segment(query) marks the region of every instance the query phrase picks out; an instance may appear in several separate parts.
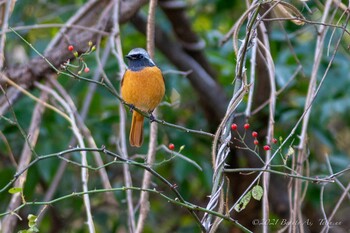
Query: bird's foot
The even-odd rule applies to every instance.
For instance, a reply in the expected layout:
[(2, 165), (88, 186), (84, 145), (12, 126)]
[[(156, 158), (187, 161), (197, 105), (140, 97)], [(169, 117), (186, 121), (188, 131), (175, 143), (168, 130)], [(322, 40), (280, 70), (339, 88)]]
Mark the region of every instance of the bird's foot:
[(130, 112), (132, 113), (134, 111), (135, 107), (135, 105), (131, 104), (130, 103), (129, 108)]
[(150, 123), (154, 122), (156, 119), (152, 113), (153, 112), (148, 113), (150, 114), (149, 117)]

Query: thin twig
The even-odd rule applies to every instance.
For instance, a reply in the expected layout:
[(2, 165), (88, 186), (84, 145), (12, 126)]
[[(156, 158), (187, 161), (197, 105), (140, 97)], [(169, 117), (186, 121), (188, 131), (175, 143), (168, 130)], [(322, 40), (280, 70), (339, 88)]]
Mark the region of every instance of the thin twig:
[[(249, 45), (252, 39), (255, 35), (252, 29), (258, 14), (260, 3), (256, 8), (249, 20), (247, 27), (247, 33), (242, 45), (238, 52), (238, 58), (236, 67), (235, 84), (232, 97), (229, 104), (225, 115), (216, 132), (212, 148), (212, 159), (214, 172), (213, 175), (213, 184), (210, 199), (207, 205), (207, 209), (211, 210), (218, 207), (218, 212), (224, 211), (223, 193), (222, 190), (224, 184), (223, 173), (225, 161), (229, 152), (229, 148), (228, 146), (231, 137), (230, 124), (234, 115), (233, 114), (249, 88), (246, 78), (244, 69), (246, 60), (246, 56)], [(216, 217), (212, 224), (212, 216), (205, 214), (202, 220), (202, 222), (209, 233), (216, 231), (222, 220)]]
[[(31, 159), (33, 148), (36, 144), (39, 134), (39, 130), (44, 110), (45, 109), (43, 105), (39, 103), (37, 103), (34, 109), (31, 122), (25, 144), (24, 144), (19, 163), (18, 162), (17, 173), (25, 170), (26, 171)], [(2, 224), (2, 233), (9, 233), (13, 232), (17, 222), (17, 219), (15, 215), (8, 215), (3, 219)], [(11, 198), (10, 202), (8, 206), (8, 211), (12, 211), (17, 208), (20, 204), (22, 197), (21, 193), (15, 193)], [(18, 187), (23, 188), (26, 181), (27, 176), (27, 172), (22, 172), (21, 178), (14, 183), (14, 187)], [(48, 98), (47, 93), (41, 92), (40, 98), (44, 103)]]
[(261, 20), (266, 22), (271, 21), (286, 21), (295, 20), (299, 20), (305, 23), (312, 25), (318, 25), (332, 28), (336, 28), (340, 29), (350, 36), (350, 32), (345, 26), (334, 24), (327, 23), (323, 22), (313, 21), (296, 17), (293, 17), (289, 18), (265, 18)]
[[(88, 87), (87, 94), (83, 103), (82, 109), (80, 113), (80, 117), (77, 117), (77, 121), (80, 127), (82, 128), (82, 132), (87, 141), (88, 145), (91, 147), (97, 147), (92, 137), (90, 132), (84, 123), (89, 108), (94, 94), (96, 89), (97, 85), (90, 83)], [(67, 163), (66, 161), (61, 161), (61, 162), (50, 185), (50, 186), (45, 195), (44, 201), (51, 200), (55, 192), (64, 173)], [(103, 67), (107, 60), (110, 49), (108, 43), (100, 61), (98, 54), (99, 47), (97, 45), (96, 54), (96, 58), (97, 62), (102, 68), (95, 71), (94, 75), (92, 80), (98, 80), (102, 72), (103, 75)], [(103, 187), (107, 189), (112, 187), (108, 179), (108, 176), (105, 169), (98, 169), (100, 174)], [(39, 225), (45, 213), (49, 209), (43, 207), (37, 212), (41, 214), (37, 214), (38, 218), (36, 223)], [(109, 204), (117, 206), (117, 204), (113, 195), (113, 193), (106, 193), (106, 198)], [(103, 165), (100, 155), (96, 152), (94, 152), (94, 158), (96, 162), (99, 166)], [(68, 96), (64, 89), (56, 82), (56, 86), (63, 96)], [(76, 138), (73, 137), (70, 141), (68, 145), (72, 145), (76, 144)], [(50, 80), (54, 80), (54, 78), (48, 77)]]
[[(4, 144), (5, 144), (5, 148), (7, 149), (9, 154), (9, 158), (13, 166), (13, 167), (17, 167), (18, 166), (14, 156), (13, 152), (9, 143), (7, 139), (1, 130), (0, 131), (0, 137)], [(2, 90), (3, 91), (2, 87), (0, 85), (0, 87)], [(0, 116), (1, 118), (1, 114)]]
[[(151, 173), (157, 179), (168, 187), (175, 195), (178, 202), (184, 204), (188, 203), (177, 190), (177, 187), (172, 184), (166, 179), (149, 166), (146, 164), (141, 163), (128, 159), (124, 158), (121, 156), (102, 147), (100, 148), (75, 148), (47, 155), (38, 156), (33, 160), (27, 166), (20, 170), (14, 175), (13, 179), (0, 190), (0, 193), (3, 192), (9, 188), (11, 184), (12, 184), (24, 173), (31, 167), (35, 164), (42, 160), (49, 159), (55, 157), (61, 158), (65, 155), (75, 152), (99, 152), (110, 156), (124, 164), (136, 166), (140, 168), (144, 169)], [(196, 221), (196, 222), (203, 231), (202, 226), (198, 217), (195, 212), (192, 208), (186, 208), (192, 216)], [(211, 210), (206, 212), (211, 213)], [(239, 222), (235, 224), (240, 225)]]
[[(0, 15), (1, 18), (2, 16), (2, 28), (1, 30), (2, 32), (7, 30), (8, 28), (8, 21), (10, 17), (12, 11), (16, 2), (15, 0), (7, 0), (5, 4), (4, 11), (2, 11), (2, 15)], [(2, 34), (0, 40), (0, 70), (2, 70), (4, 65), (5, 57), (5, 50), (6, 34)]]
[[(105, 31), (99, 30), (95, 28), (78, 25), (71, 25), (63, 24), (54, 23), (50, 24), (40, 24), (30, 25), (18, 26), (12, 27), (13, 30), (18, 31), (23, 31), (40, 29), (53, 28), (67, 28), (78, 29), (86, 31), (90, 31), (96, 33), (97, 33), (103, 36), (108, 36), (111, 34), (110, 33)], [(11, 28), (6, 30), (4, 32), (3, 29), (0, 33), (0, 35), (10, 32), (12, 32)]]
[[(149, 7), (147, 25), (147, 50), (151, 58), (154, 59), (154, 51), (155, 43), (154, 39), (155, 29), (155, 14), (156, 12), (157, 0), (150, 0)], [(149, 192), (141, 192), (140, 197), (140, 209), (139, 216), (136, 228), (136, 233), (142, 233), (144, 228), (146, 219), (150, 210), (149, 197)], [(158, 124), (151, 124), (150, 129), (150, 138), (148, 147), (147, 158), (147, 163), (150, 167), (154, 163), (155, 159), (157, 144), (158, 128)], [(142, 189), (147, 189), (151, 183), (151, 179), (152, 175), (147, 171), (145, 171), (143, 176), (142, 185)], [(157, 109), (152, 113), (156, 118), (158, 110)]]
[[(42, 85), (39, 82), (34, 84), (40, 89), (47, 92), (53, 96), (62, 106), (66, 111), (70, 117), (71, 121), (72, 130), (77, 140), (80, 147), (84, 148), (85, 144), (81, 133), (78, 126), (77, 127), (76, 119), (75, 115), (76, 109), (73, 102), (69, 97), (69, 95), (65, 95), (61, 97), (59, 94), (49, 87)], [(83, 195), (84, 202), (87, 218), (87, 222), (89, 229), (89, 233), (94, 233), (95, 231), (91, 210), (90, 200), (88, 195)], [(81, 170), (82, 186), (84, 192), (88, 191), (88, 169), (82, 166)], [(83, 166), (87, 166), (86, 152), (82, 150), (81, 154), (82, 158), (81, 158)]]
[(253, 46), (252, 49), (252, 53), (250, 61), (251, 65), (250, 78), (249, 84), (250, 84), (248, 96), (247, 107), (246, 105), (245, 115), (248, 119), (251, 115), (251, 111), (253, 100), (255, 83), (255, 79), (256, 63), (257, 51), (258, 47), (257, 38), (254, 38), (252, 41)]
[[(171, 190), (177, 197), (178, 201), (182, 203), (186, 203), (185, 199), (182, 196), (178, 191), (176, 188), (176, 187), (150, 167), (147, 165), (142, 164), (133, 162), (133, 161), (126, 159), (123, 158), (110, 151), (109, 151), (104, 148), (100, 148), (101, 152), (114, 157), (120, 160), (121, 161), (128, 163), (126, 164), (131, 164), (142, 168), (145, 169), (158, 179), (163, 183), (168, 186)], [(187, 209), (192, 216), (196, 221), (197, 225), (198, 224), (202, 231), (205, 230), (202, 225), (198, 217), (195, 212), (191, 209), (187, 208)]]
[[(184, 207), (196, 211), (200, 211), (212, 214), (221, 218), (233, 224), (237, 221), (228, 216), (223, 215), (217, 212), (208, 210), (197, 205), (188, 202), (184, 203), (180, 202), (177, 200), (167, 196), (161, 191), (154, 189), (144, 189), (137, 187), (121, 187), (119, 188), (101, 189), (97, 189), (91, 190), (84, 192), (85, 191), (79, 192), (74, 192), (70, 194), (65, 195), (49, 201), (28, 201), (22, 204), (12, 211), (5, 212), (0, 214), (0, 217), (5, 215), (14, 214), (26, 206), (34, 205), (33, 206), (39, 205), (50, 206), (69, 198), (79, 197), (88, 194), (96, 194), (108, 192), (124, 191), (131, 190), (151, 193), (159, 195), (164, 198), (169, 202), (179, 206)], [(246, 232), (250, 232), (249, 230), (242, 226), (240, 228)]]
[[(329, 155), (327, 154), (325, 154), (326, 164), (327, 162), (327, 167), (331, 175), (330, 177), (335, 180), (335, 181), (342, 190), (344, 191), (345, 189), (344, 185), (340, 182), (336, 175), (337, 174), (339, 175), (339, 173), (338, 173), (334, 174), (329, 158)], [(341, 175), (343, 172), (350, 171), (350, 167), (341, 171), (342, 172)], [(348, 199), (350, 200), (350, 193), (346, 194), (348, 195)]]
[(325, 218), (326, 223), (328, 223), (323, 226), (321, 233), (326, 232), (328, 232), (329, 227), (329, 223), (332, 222), (333, 219), (338, 210), (339, 210), (340, 206), (348, 194), (350, 190), (350, 182), (349, 182), (346, 188), (343, 192), (339, 199), (338, 200), (336, 204), (332, 209), (332, 212), (326, 220)]
[[(120, 81), (122, 79), (123, 73), (126, 67), (123, 58), (120, 33), (119, 22), (119, 15), (121, 0), (113, 0), (113, 25), (112, 32), (110, 37), (110, 41), (112, 52), (116, 58), (118, 62), (119, 68), (118, 77)], [(126, 113), (123, 105), (121, 103), (119, 106), (119, 117), (120, 119), (119, 124), (120, 152), (124, 159), (128, 159), (129, 155), (128, 156), (126, 133)], [(128, 212), (128, 223), (130, 232), (135, 232), (136, 227), (135, 218), (135, 213), (133, 199), (132, 190), (126, 190), (126, 196)], [(125, 186), (128, 187), (133, 187), (131, 173), (128, 164), (123, 164), (123, 171)]]
[[(269, 40), (267, 34), (267, 30), (264, 23), (260, 23), (259, 26), (261, 30), (262, 34), (263, 42), (265, 51), (264, 55), (266, 55), (266, 64), (269, 76), (270, 86), (269, 109), (269, 119), (267, 131), (267, 141), (269, 145), (273, 139), (274, 129), (274, 122), (275, 124), (274, 117), (275, 113), (276, 95), (275, 73), (275, 69), (273, 61), (270, 52)], [(265, 173), (263, 176), (263, 187), (265, 195), (263, 195), (262, 206), (262, 222), (268, 222), (269, 216), (269, 199), (268, 195), (269, 191), (270, 173)], [(271, 156), (271, 150), (266, 151), (265, 161), (269, 161)], [(263, 232), (266, 233), (269, 231), (269, 225), (264, 223), (263, 228)], [(269, 168), (269, 165), (266, 166)]]
[(334, 178), (331, 176), (327, 176), (323, 178), (317, 177), (311, 177), (299, 175), (295, 173), (296, 174), (293, 174), (282, 172), (275, 170), (266, 168), (262, 167), (264, 168), (244, 168), (226, 169), (223, 171), (228, 172), (241, 172), (239, 173), (245, 172), (249, 172), (249, 174), (251, 174), (257, 172), (263, 172), (277, 174), (279, 175), (293, 178), (307, 181), (317, 183), (332, 183), (334, 182)]
[(48, 46), (46, 48), (45, 52), (52, 50), (57, 43), (61, 40), (63, 36), (67, 31), (69, 27), (79, 21), (86, 13), (87, 12), (93, 7), (95, 3), (99, 1), (100, 0), (90, 0), (83, 5), (84, 6), (79, 7), (77, 12), (75, 13), (73, 17), (72, 17), (65, 23), (65, 27), (62, 27), (61, 29), (50, 42)]
[[(161, 149), (168, 153), (169, 153), (173, 156), (171, 158), (165, 161), (165, 162), (177, 157), (191, 164), (195, 167), (200, 171), (203, 171), (202, 167), (197, 163), (193, 160), (189, 158), (184, 155), (183, 155), (179, 152), (174, 151), (169, 149), (167, 146), (163, 145), (156, 149)], [(164, 162), (162, 162), (160, 163), (154, 164), (158, 166)]]
[[(305, 113), (305, 117), (303, 119), (301, 132), (300, 137), (300, 142), (298, 146), (297, 166), (296, 170), (299, 174), (303, 174), (303, 166), (302, 166), (307, 158), (306, 152), (307, 136), (307, 130), (313, 101), (315, 97), (317, 78), (318, 69), (322, 58), (323, 46), (327, 30), (327, 26), (321, 25), (318, 30), (317, 40), (315, 48), (314, 64), (313, 65), (312, 72), (310, 80), (304, 108)], [(302, 185), (300, 180), (295, 180), (294, 187), (293, 211), (293, 215), (291, 217), (291, 221), (294, 222), (298, 221), (302, 222), (302, 216), (300, 211), (301, 207), (301, 201), (300, 197), (301, 193), (301, 185)], [(322, 17), (321, 22), (326, 22), (330, 9), (332, 0), (327, 0), (325, 8)], [(303, 226), (294, 224), (291, 227), (293, 233), (297, 232), (298, 228), (302, 233), (304, 232)]]
[(6, 82), (13, 86), (24, 94), (26, 95), (35, 101), (50, 109), (54, 111), (60, 115), (69, 122), (70, 122), (70, 118), (64, 113), (60, 110), (53, 106), (43, 101), (39, 98), (38, 98), (20, 86), (7, 77), (4, 73), (0, 72), (0, 77), (6, 80)]
[(325, 219), (325, 224), (327, 227), (327, 233), (329, 229), (329, 222), (327, 220), (326, 211), (325, 213), (324, 204), (324, 195), (325, 185), (323, 185), (322, 187), (321, 185), (320, 194), (320, 202), (321, 212), (323, 216), (324, 221)]

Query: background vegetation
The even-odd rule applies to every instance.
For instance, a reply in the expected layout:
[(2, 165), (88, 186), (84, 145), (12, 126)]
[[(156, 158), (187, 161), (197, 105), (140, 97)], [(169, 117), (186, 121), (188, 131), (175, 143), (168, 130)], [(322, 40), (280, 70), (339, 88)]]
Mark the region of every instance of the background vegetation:
[[(1, 2), (0, 82), (0, 232), (36, 232), (250, 232), (347, 232), (350, 228), (349, 215), (350, 123), (348, 115), (350, 107), (349, 25), (349, 2), (336, 0), (292, 1), (161, 0), (157, 1), (135, 0), (14, 1), (10, 0)], [(166, 96), (158, 109), (157, 122), (150, 125), (146, 120), (144, 145), (140, 148), (131, 148), (127, 141), (131, 116), (128, 106), (123, 104), (118, 97), (120, 81), (125, 69), (123, 56), (134, 47), (146, 47), (163, 72), (166, 84)], [(255, 137), (251, 136), (253, 131), (259, 134)]]

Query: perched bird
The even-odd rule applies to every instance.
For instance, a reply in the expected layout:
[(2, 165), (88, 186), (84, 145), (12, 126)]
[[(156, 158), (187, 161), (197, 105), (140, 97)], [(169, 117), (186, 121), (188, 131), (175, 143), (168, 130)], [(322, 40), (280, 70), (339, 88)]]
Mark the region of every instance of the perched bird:
[[(128, 61), (128, 68), (125, 72), (121, 82), (121, 94), (124, 101), (129, 104), (145, 112), (152, 113), (155, 108), (159, 105), (165, 93), (165, 85), (163, 76), (161, 71), (155, 64), (145, 50), (141, 48), (135, 48), (130, 51), (126, 57)], [(136, 111), (133, 111), (132, 120), (129, 138), (130, 144), (131, 146), (140, 147), (143, 142), (143, 132), (144, 116)]]

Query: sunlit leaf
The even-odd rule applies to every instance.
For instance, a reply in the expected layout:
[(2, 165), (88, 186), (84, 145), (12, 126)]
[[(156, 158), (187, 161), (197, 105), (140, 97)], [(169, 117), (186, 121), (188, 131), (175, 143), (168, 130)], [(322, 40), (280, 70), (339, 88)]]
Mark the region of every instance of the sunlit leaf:
[(28, 226), (30, 227), (34, 227), (36, 224), (37, 218), (38, 217), (32, 214), (29, 214), (27, 218), (28, 218)]
[(235, 204), (234, 210), (235, 208), (236, 212), (239, 212), (246, 208), (246, 207), (250, 201), (251, 199), (252, 194), (250, 190), (240, 201), (236, 206)]
[(262, 187), (259, 185), (257, 185), (253, 187), (252, 192), (252, 197), (256, 200), (260, 201), (262, 197), (264, 192)]
[(19, 187), (14, 187), (8, 190), (10, 191), (7, 191), (11, 194), (13, 194), (17, 193), (22, 192), (23, 189)]
[(289, 157), (294, 155), (295, 153), (295, 149), (294, 151), (293, 147), (290, 146), (288, 149), (288, 150), (284, 157), (282, 155), (283, 162), (285, 166), (286, 164), (286, 163)]

